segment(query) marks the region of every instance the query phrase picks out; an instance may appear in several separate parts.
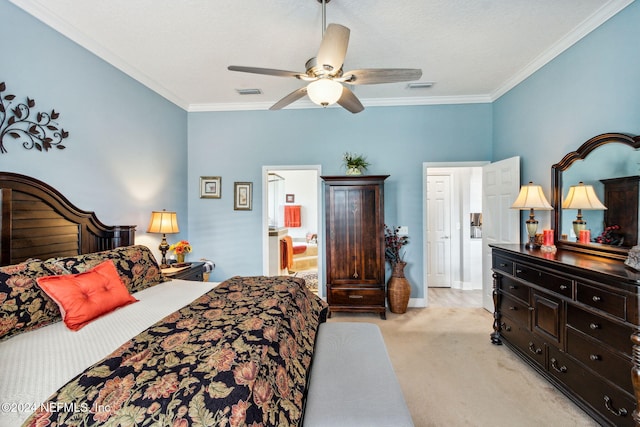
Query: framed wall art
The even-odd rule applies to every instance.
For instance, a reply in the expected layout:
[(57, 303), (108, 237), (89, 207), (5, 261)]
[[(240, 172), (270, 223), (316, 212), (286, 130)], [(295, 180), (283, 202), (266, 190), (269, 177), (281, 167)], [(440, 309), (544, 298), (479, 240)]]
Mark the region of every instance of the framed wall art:
[(252, 210), (252, 182), (234, 182), (234, 210)]
[(200, 176), (200, 198), (221, 198), (221, 177), (217, 176)]
[(286, 203), (294, 203), (295, 201), (295, 195), (293, 194), (286, 194)]

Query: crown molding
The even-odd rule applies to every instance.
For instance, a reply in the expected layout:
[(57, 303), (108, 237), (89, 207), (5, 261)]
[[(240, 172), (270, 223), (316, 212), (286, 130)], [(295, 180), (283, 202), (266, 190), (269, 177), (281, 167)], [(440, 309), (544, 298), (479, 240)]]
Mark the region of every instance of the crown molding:
[(549, 49), (544, 52), (505, 82), (490, 95), (492, 102), (496, 100), (522, 82), (554, 59), (604, 23), (612, 17), (634, 2), (636, 0), (614, 0), (604, 5), (585, 20), (577, 27), (557, 42)]
[[(274, 103), (270, 102), (191, 104), (127, 62), (117, 55), (84, 34), (47, 8), (29, 0), (8, 0), (12, 3), (129, 76), (172, 103), (188, 112), (266, 110)], [(441, 105), (450, 104), (489, 103), (493, 102), (512, 89), (612, 17), (636, 0), (612, 0), (604, 5), (584, 21), (580, 25), (506, 81), (494, 91), (485, 95), (454, 96), (374, 99), (362, 100), (363, 105), (372, 107), (379, 106)], [(321, 108), (309, 101), (302, 100), (290, 105), (286, 109), (298, 109)]]

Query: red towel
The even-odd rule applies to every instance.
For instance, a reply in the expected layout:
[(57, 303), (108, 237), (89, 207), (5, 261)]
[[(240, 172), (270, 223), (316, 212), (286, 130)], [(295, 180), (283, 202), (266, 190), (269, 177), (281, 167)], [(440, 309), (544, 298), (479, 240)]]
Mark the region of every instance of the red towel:
[(293, 266), (293, 249), (292, 238), (288, 235), (280, 240), (281, 256), (281, 269), (286, 269), (284, 268), (291, 269)]
[(289, 227), (294, 228), (301, 227), (301, 205), (284, 205), (284, 223), (285, 227)]

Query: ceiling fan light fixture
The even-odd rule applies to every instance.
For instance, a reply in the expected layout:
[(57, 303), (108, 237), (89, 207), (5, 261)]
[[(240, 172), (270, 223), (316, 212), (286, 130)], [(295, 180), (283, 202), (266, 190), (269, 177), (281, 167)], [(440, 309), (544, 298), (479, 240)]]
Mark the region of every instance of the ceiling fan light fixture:
[(316, 104), (325, 107), (336, 103), (341, 98), (343, 87), (340, 83), (330, 79), (322, 78), (310, 83), (307, 87), (307, 93), (310, 99)]

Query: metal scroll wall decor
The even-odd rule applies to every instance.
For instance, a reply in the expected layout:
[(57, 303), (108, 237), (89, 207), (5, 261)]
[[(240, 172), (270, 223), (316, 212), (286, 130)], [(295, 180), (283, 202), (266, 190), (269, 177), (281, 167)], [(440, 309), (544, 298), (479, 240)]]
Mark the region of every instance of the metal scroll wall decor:
[(38, 112), (32, 118), (32, 111), (35, 106), (35, 100), (27, 98), (25, 103), (20, 103), (11, 108), (16, 96), (11, 94), (4, 94), (6, 87), (5, 82), (0, 82), (0, 153), (7, 153), (6, 145), (12, 142), (20, 142), (25, 149), (30, 150), (34, 148), (39, 151), (48, 151), (53, 148), (62, 149), (67, 148), (62, 143), (64, 139), (68, 137), (69, 133), (60, 127), (55, 120), (60, 116), (53, 108), (50, 113)]

